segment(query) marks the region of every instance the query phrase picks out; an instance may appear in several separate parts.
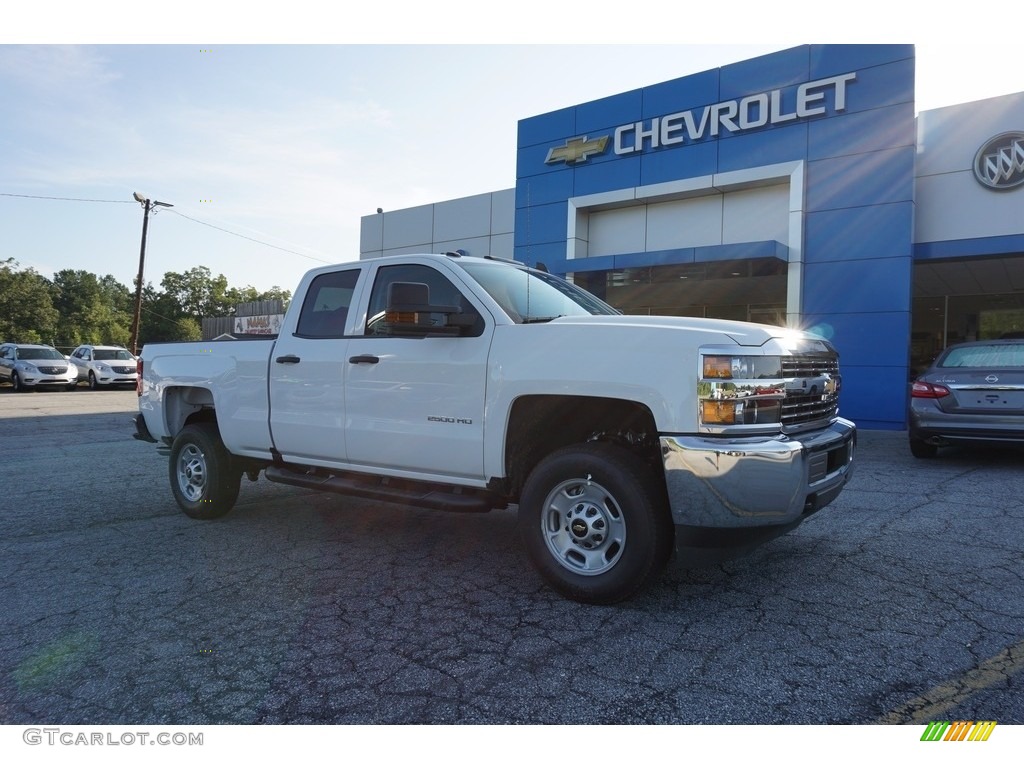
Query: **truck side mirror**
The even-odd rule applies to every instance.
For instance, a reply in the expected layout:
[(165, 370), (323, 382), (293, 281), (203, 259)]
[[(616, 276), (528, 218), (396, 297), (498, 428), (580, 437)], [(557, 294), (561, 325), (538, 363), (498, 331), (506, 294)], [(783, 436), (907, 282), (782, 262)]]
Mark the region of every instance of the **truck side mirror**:
[(460, 307), (449, 305), (431, 305), (429, 294), (429, 286), (423, 283), (410, 283), (396, 282), (389, 285), (387, 306), (385, 310), (385, 319), (392, 332), (401, 335), (460, 335), (462, 328), (471, 327), (474, 318), (461, 314)]

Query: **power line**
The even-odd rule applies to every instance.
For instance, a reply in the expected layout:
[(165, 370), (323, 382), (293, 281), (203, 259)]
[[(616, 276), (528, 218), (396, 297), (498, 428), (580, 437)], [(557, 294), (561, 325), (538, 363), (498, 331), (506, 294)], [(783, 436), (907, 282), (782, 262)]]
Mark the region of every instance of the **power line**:
[(63, 201), (75, 201), (84, 202), (105, 203), (134, 204), (135, 201), (129, 200), (83, 199), (85, 198), (78, 198), (47, 196), (30, 195), (9, 193), (0, 193), (0, 196), (34, 199), (56, 200)]
[[(191, 221), (246, 240), (278, 250), (325, 264), (330, 264), (332, 262), (268, 243), (194, 218), (168, 207), (168, 211)], [(0, 196), (34, 199), (104, 203), (135, 204), (135, 200), (114, 200), (92, 199), (48, 196), (29, 195), (10, 193), (0, 193)]]
[(330, 264), (331, 262), (281, 247), (250, 237), (246, 236), (206, 222), (193, 218), (173, 209), (167, 209), (167, 211), (174, 214), (203, 225), (234, 236), (291, 254), (296, 255), (325, 264)]

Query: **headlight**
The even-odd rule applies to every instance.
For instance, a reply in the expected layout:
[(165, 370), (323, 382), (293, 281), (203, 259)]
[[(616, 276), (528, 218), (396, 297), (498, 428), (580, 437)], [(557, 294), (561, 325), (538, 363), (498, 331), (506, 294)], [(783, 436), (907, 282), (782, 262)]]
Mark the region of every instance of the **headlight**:
[(772, 425), (781, 423), (782, 402), (787, 394), (779, 356), (739, 356), (716, 354), (709, 354), (702, 357), (702, 378), (698, 386), (699, 414), (701, 426), (720, 428), (743, 425)]
[(16, 367), (19, 370), (29, 373), (37, 373), (37, 369), (34, 365), (27, 362), (19, 362)]

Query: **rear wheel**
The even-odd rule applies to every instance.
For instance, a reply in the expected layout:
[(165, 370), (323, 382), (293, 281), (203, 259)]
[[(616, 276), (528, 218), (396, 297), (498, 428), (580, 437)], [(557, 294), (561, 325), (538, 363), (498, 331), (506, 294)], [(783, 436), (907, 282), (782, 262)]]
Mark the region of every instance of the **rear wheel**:
[(563, 448), (544, 459), (529, 476), (522, 492), (519, 508), (519, 525), (525, 548), (536, 569), (551, 587), (568, 598), (587, 603), (608, 604), (628, 599), (661, 573), (671, 553), (673, 532), (661, 479), (642, 461), (624, 449), (604, 444), (590, 443)]
[(235, 465), (222, 442), (216, 424), (208, 422), (187, 425), (175, 439), (172, 445), (169, 463), (169, 474), (172, 491), (178, 506), (190, 517), (197, 519), (215, 519), (227, 514), (236, 502), (240, 486), (241, 472)]
[(938, 451), (938, 447), (928, 443), (918, 438), (911, 437), (909, 440), (910, 451), (915, 458), (924, 459), (936, 458)]

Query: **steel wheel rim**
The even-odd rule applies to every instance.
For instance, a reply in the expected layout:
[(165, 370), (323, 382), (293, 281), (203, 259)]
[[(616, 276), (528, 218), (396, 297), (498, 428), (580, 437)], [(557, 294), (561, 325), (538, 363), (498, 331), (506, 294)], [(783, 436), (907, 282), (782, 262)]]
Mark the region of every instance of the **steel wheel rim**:
[(613, 568), (623, 555), (626, 538), (626, 524), (621, 508), (611, 493), (588, 478), (566, 480), (555, 487), (545, 499), (540, 527), (547, 549), (560, 565), (576, 575), (596, 576)]
[(204, 496), (208, 479), (208, 475), (205, 456), (201, 450), (192, 443), (183, 448), (178, 457), (176, 471), (179, 488), (183, 496), (190, 502), (197, 502)]

